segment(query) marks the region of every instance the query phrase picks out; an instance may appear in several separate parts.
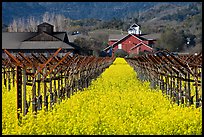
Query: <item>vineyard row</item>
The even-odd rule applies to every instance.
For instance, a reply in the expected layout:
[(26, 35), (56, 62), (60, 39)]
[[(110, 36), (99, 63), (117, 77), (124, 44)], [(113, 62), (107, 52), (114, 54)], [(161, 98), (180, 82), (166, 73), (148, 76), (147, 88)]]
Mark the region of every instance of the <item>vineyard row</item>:
[(20, 121), (21, 117), (20, 114), (26, 115), (30, 106), (32, 105), (32, 112), (36, 112), (41, 109), (45, 108), (45, 110), (52, 109), (54, 104), (58, 102), (59, 103), (66, 97), (68, 98), (78, 90), (82, 90), (90, 85), (91, 81), (96, 78), (107, 68), (112, 64), (115, 59), (114, 57), (101, 57), (87, 56), (73, 55), (68, 52), (62, 57), (59, 56), (60, 48), (52, 55), (46, 56), (43, 54), (37, 54), (31, 53), (31, 55), (26, 55), (20, 52), (16, 55), (14, 55), (5, 50), (3, 51), (6, 53), (7, 57), (2, 58), (2, 73), (3, 77), (4, 85), (10, 91), (12, 82), (14, 87), (16, 80), (17, 100), (17, 117)]
[(189, 55), (179, 55), (177, 56), (166, 50), (162, 51), (158, 51), (153, 54), (151, 54), (140, 56), (133, 58), (127, 58), (126, 60), (134, 69), (137, 73), (139, 79), (143, 81), (150, 81), (151, 83), (151, 87), (154, 88), (159, 87), (162, 91), (162, 93), (167, 95), (172, 101), (177, 103), (178, 105), (183, 104), (187, 106), (194, 104), (198, 107), (202, 106), (202, 90), (201, 86), (202, 68), (202, 53)]

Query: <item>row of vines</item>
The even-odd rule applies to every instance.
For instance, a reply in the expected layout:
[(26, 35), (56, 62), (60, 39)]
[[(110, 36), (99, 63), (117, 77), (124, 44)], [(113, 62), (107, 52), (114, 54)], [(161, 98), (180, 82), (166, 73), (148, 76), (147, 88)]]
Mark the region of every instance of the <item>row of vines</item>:
[(16, 85), (8, 91), (8, 88), (3, 87), (2, 126), (2, 134), (16, 134), (25, 135), (29, 134), (34, 135), (38, 134), (45, 135), (102, 135), (178, 135), (193, 135), (202, 134), (202, 107), (197, 108), (193, 105), (187, 107), (170, 102), (167, 95), (162, 95), (162, 90), (149, 88), (150, 82), (138, 80), (138, 75), (130, 65), (122, 58), (117, 58), (110, 67), (105, 70), (97, 79), (93, 80), (88, 88), (86, 88), (81, 92), (73, 92), (74, 95), (58, 104), (55, 105), (51, 111), (43, 109), (36, 115), (31, 114), (32, 109), (30, 106), (29, 111), (22, 119), (22, 123), (18, 127), (18, 121), (15, 116), (16, 114)]
[(8, 50), (4, 50), (4, 56), (2, 59), (2, 85), (10, 91), (12, 86), (17, 88), (16, 89), (17, 96), (16, 100), (16, 104), (17, 108), (15, 109), (20, 123), (22, 118), (21, 113), (25, 116), (29, 111), (29, 107), (33, 113), (37, 114), (38, 111), (43, 109), (52, 111), (54, 104), (62, 102), (63, 99), (68, 98), (78, 90), (82, 90), (88, 87), (93, 79), (96, 79), (105, 69), (111, 65), (115, 58), (105, 57), (107, 58), (89, 56), (72, 55), (70, 52), (66, 53), (61, 57), (60, 54), (61, 47), (53, 54), (43, 54), (37, 53), (25, 54), (20, 52), (16, 55), (11, 54)]
[(169, 99), (173, 102), (177, 103), (179, 105), (183, 104), (181, 105), (189, 106), (194, 105), (197, 107), (201, 107), (202, 105), (202, 87), (201, 83), (202, 79), (202, 53), (188, 55), (190, 54), (184, 55), (174, 55), (170, 52), (166, 50), (162, 51), (158, 51), (153, 54), (147, 54), (142, 56), (138, 56), (134, 58), (126, 58), (126, 60), (134, 69), (137, 73), (138, 74), (138, 78), (143, 81), (147, 81), (151, 82), (151, 88), (157, 88), (161, 89), (163, 94), (167, 95)]

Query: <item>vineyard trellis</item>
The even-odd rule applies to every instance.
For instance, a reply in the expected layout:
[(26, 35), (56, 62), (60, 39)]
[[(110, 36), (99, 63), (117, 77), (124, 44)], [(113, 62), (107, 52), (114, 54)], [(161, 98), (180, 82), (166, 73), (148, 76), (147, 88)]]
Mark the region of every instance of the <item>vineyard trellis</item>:
[[(53, 108), (54, 103), (60, 103), (65, 97), (69, 98), (72, 94), (78, 90), (82, 90), (90, 85), (91, 81), (96, 78), (107, 68), (112, 64), (115, 59), (114, 57), (101, 57), (87, 56), (83, 56), (76, 54), (72, 55), (70, 52), (66, 53), (61, 57), (59, 55), (61, 48), (60, 48), (53, 54), (47, 54), (37, 53), (37, 55), (33, 53), (27, 55), (23, 53), (19, 52), (18, 54), (14, 55), (5, 49), (4, 50), (5, 55), (2, 59), (2, 73), (3, 77), (4, 85), (9, 90), (11, 90), (11, 81), (15, 87), (15, 81), (16, 81), (17, 101), (17, 117), (19, 120), (22, 118), (20, 114), (26, 115), (30, 106), (32, 105), (32, 112), (37, 112), (39, 110), (43, 109), (43, 104), (46, 111)], [(27, 89), (27, 85), (31, 87), (31, 91)], [(33, 92), (31, 96), (28, 95), (29, 92)]]
[(166, 50), (162, 50), (164, 51), (158, 51), (152, 54), (148, 54), (141, 56), (137, 56), (133, 58), (126, 58), (126, 60), (134, 69), (137, 73), (138, 78), (143, 81), (150, 81), (151, 83), (151, 87), (154, 88), (159, 87), (162, 91), (162, 93), (167, 95), (172, 101), (177, 103), (178, 105), (183, 104), (187, 106), (189, 106), (193, 104), (197, 107), (203, 106), (202, 105), (202, 90), (201, 86), (202, 74), (202, 53), (197, 54), (185, 55), (176, 55)]

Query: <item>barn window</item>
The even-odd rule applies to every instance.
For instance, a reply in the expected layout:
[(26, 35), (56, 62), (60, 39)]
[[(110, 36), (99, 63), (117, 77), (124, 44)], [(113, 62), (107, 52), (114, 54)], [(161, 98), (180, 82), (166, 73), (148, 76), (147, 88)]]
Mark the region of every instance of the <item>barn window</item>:
[(118, 44), (118, 49), (122, 49), (122, 44)]

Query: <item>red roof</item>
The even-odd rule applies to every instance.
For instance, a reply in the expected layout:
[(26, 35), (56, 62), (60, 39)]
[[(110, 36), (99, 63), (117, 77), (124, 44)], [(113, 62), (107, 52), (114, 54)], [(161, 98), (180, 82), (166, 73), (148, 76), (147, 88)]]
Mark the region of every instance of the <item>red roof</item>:
[(148, 40), (135, 34), (128, 34), (116, 42), (111, 45), (113, 46), (118, 43), (124, 39), (129, 36), (132, 36), (140, 40), (141, 42), (145, 40), (146, 41)]

